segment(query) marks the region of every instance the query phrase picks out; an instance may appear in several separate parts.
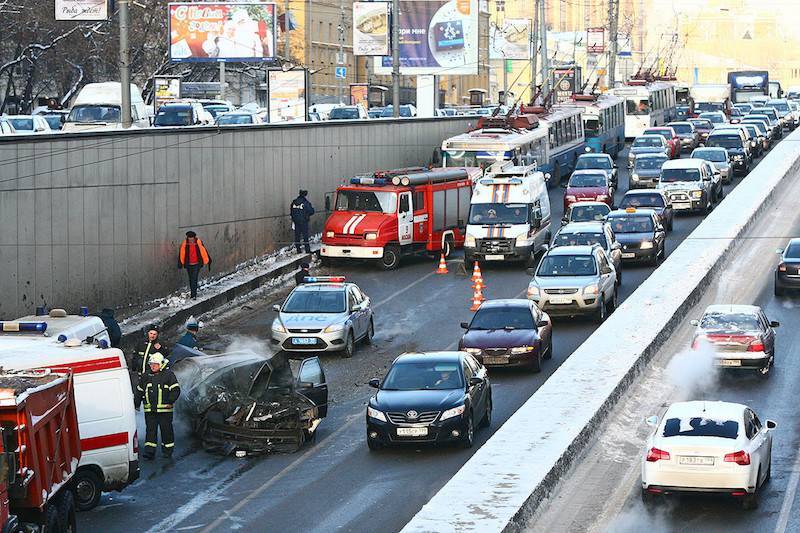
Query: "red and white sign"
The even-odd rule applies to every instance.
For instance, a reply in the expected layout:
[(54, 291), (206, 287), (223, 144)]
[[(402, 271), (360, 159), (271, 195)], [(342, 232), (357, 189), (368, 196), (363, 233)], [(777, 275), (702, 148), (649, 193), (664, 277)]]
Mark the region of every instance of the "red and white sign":
[(587, 28), (587, 53), (600, 54), (605, 52), (605, 30), (601, 27), (596, 28)]

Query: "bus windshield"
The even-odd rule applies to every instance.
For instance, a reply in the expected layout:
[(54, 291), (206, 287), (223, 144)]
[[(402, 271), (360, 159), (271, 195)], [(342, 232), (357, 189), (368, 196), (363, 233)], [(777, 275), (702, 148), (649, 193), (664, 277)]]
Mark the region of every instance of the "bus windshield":
[(649, 100), (646, 98), (641, 99), (637, 98), (630, 98), (626, 100), (626, 115), (647, 115), (650, 113), (650, 109)]
[(480, 163), (489, 160), (478, 156), (478, 152), (474, 151), (444, 151), (444, 158), (443, 167), (476, 167), (480, 166)]
[(584, 119), (584, 133), (587, 138), (597, 136), (600, 132), (599, 121), (596, 117)]

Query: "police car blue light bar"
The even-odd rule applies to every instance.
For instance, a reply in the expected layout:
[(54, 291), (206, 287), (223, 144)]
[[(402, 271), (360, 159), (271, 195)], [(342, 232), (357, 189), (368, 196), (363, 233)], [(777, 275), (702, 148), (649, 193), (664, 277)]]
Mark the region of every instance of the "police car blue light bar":
[(388, 184), (387, 180), (382, 178), (364, 177), (353, 177), (350, 181), (351, 184), (358, 185), (370, 185), (383, 186)]
[(0, 322), (0, 329), (4, 332), (38, 332), (42, 333), (46, 331), (47, 327), (47, 322)]
[(344, 282), (346, 278), (343, 276), (316, 276), (312, 277), (305, 277), (304, 280), (307, 283), (317, 283), (326, 282), (339, 283)]

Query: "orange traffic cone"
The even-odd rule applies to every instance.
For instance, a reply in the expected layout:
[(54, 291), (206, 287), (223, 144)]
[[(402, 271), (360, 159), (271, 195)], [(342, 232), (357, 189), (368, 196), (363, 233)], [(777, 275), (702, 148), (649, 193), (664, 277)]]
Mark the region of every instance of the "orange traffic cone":
[(434, 272), (437, 274), (448, 274), (448, 270), (446, 264), (445, 258), (443, 252), (440, 257), (440, 258), (438, 269)]
[(483, 297), (479, 290), (475, 290), (472, 300), (472, 304), (470, 308), (469, 307), (470, 311), (477, 311), (481, 305)]
[(485, 281), (481, 278), (479, 278), (473, 283), (472, 288), (476, 290), (480, 290), (486, 287)]
[(481, 279), (482, 281), (482, 277), (478, 261), (475, 261), (474, 266), (473, 272), (471, 280), (474, 281)]

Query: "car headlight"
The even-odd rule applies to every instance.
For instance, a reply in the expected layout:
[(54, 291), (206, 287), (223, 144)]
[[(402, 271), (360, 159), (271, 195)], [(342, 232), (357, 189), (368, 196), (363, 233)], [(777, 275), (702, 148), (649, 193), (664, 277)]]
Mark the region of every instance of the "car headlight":
[(387, 422), (387, 419), (384, 413), (378, 410), (368, 406), (367, 411), (367, 416), (374, 419), (384, 422)]
[(600, 194), (596, 196), (597, 201), (605, 201), (608, 197), (608, 196), (604, 194)]
[(631, 179), (634, 181), (639, 181), (639, 175), (635, 173), (634, 172), (631, 176)]
[(344, 324), (332, 324), (322, 330), (326, 333), (331, 333), (341, 331), (344, 329)]
[(511, 354), (522, 354), (527, 353), (534, 350), (536, 348), (533, 346), (529, 346), (525, 345), (525, 346), (511, 348)]
[(565, 198), (568, 201), (572, 202), (576, 201), (576, 196), (572, 195), (566, 195)]
[(462, 350), (472, 355), (480, 355), (482, 350), (478, 348), (465, 348)]
[(439, 420), (444, 420), (461, 415), (465, 409), (465, 405), (461, 405), (444, 411), (441, 416)]
[(474, 236), (467, 234), (465, 237), (464, 247), (475, 247), (476, 245), (476, 240)]
[(538, 298), (540, 295), (540, 290), (537, 286), (529, 285), (528, 289), (527, 290), (527, 294), (528, 298)]
[(693, 198), (701, 198), (702, 196), (702, 191), (700, 190), (696, 190), (691, 192), (691, 194)]
[(599, 292), (599, 288), (597, 284), (592, 284), (585, 287), (584, 286), (583, 293), (585, 295), (597, 295)]
[(272, 331), (279, 333), (286, 333), (286, 328), (280, 324), (276, 323), (273, 323), (272, 327)]
[(366, 232), (365, 235), (365, 240), (377, 240), (377, 232)]
[(527, 234), (523, 233), (516, 238), (516, 246), (526, 246), (531, 244), (531, 240)]
[(744, 157), (740, 154), (736, 154), (735, 156), (734, 154), (734, 160), (737, 161), (741, 161), (743, 158)]
[(641, 241), (640, 248), (643, 249), (652, 249), (653, 247), (653, 242), (651, 241), (643, 241), (642, 243)]
[(335, 235), (336, 234), (332, 231), (327, 231), (326, 234), (326, 238), (333, 238)]

